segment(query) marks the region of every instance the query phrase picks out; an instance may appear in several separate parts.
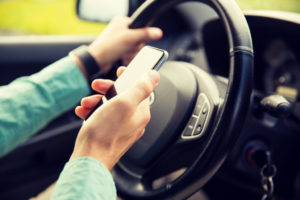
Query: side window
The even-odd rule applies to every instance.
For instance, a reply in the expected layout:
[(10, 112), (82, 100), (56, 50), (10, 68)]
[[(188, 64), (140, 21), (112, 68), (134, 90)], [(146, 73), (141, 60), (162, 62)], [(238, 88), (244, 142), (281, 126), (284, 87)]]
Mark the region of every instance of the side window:
[[(105, 24), (85, 22), (78, 19), (75, 12), (75, 8), (76, 0), (0, 0), (0, 35), (57, 35), (62, 34), (66, 35), (77, 34), (91, 35), (98, 34), (105, 26)], [(297, 12), (300, 13), (300, 0), (236, 0), (243, 10), (252, 10), (256, 9), (263, 10), (277, 10)], [(100, 13), (101, 9), (99, 9)]]
[(105, 26), (105, 24), (95, 23), (82, 21), (77, 18), (75, 8), (76, 0), (0, 0), (0, 35), (57, 35), (62, 34), (67, 35), (80, 34), (91, 35), (98, 34)]

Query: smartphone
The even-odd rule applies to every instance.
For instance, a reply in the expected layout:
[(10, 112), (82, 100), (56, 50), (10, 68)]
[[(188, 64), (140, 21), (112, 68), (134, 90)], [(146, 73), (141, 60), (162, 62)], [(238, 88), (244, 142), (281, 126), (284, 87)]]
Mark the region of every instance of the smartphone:
[(149, 46), (146, 46), (142, 48), (132, 60), (129, 64), (126, 69), (120, 77), (116, 80), (114, 84), (107, 92), (105, 96), (108, 99), (110, 99), (118, 94), (119, 94), (125, 91), (129, 88), (133, 86), (138, 79), (143, 75), (153, 69), (155, 70), (159, 70), (163, 63), (167, 60), (168, 56), (168, 55), (167, 51), (153, 47)]
[[(153, 69), (155, 70), (159, 70), (160, 68), (167, 59), (168, 57), (168, 52), (162, 49), (157, 48), (149, 46), (146, 46), (141, 49), (128, 65), (126, 69), (122, 74), (115, 82), (113, 86), (108, 90), (105, 96), (108, 101), (110, 99), (118, 94), (122, 93), (133, 86), (138, 79), (143, 75)], [(88, 119), (91, 114), (100, 106), (104, 103), (103, 102), (102, 99), (95, 108), (91, 112), (86, 119)]]

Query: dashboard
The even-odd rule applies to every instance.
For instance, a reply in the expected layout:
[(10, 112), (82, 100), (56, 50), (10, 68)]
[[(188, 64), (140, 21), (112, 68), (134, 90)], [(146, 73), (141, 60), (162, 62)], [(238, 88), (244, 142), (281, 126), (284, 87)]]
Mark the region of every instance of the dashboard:
[[(299, 169), (299, 159), (300, 113), (299, 107), (300, 75), (300, 20), (293, 22), (280, 19), (280, 17), (270, 17), (254, 15), (249, 15), (246, 17), (249, 24), (252, 36), (255, 54), (254, 76), (252, 98), (252, 104), (248, 113), (248, 117), (245, 124), (239, 140), (224, 166), (218, 175), (222, 182), (231, 185), (231, 187), (225, 187), (223, 191), (225, 194), (229, 191), (235, 192), (233, 188), (240, 188), (241, 196), (250, 192), (249, 199), (254, 198), (252, 194), (261, 195), (261, 176), (260, 174), (261, 166), (251, 160), (251, 153), (256, 150), (270, 150), (274, 164), (277, 168), (277, 174), (274, 180), (275, 190), (276, 196), (292, 199), (300, 194), (296, 194), (295, 188), (298, 183), (297, 176)], [(284, 96), (293, 105), (289, 116), (281, 117), (277, 117), (263, 110), (260, 102), (264, 98), (274, 94), (278, 94)], [(221, 64), (226, 61), (227, 55), (218, 52), (219, 59), (214, 58), (207, 56), (211, 63), (216, 62), (215, 74), (227, 77), (227, 72)], [(224, 35), (215, 37), (221, 41), (226, 39)], [(219, 49), (229, 48), (223, 44)], [(207, 49), (208, 54), (213, 53), (211, 49)], [(207, 30), (207, 34), (211, 36), (211, 31)], [(208, 36), (207, 41), (212, 40)], [(215, 32), (220, 33), (220, 30)]]

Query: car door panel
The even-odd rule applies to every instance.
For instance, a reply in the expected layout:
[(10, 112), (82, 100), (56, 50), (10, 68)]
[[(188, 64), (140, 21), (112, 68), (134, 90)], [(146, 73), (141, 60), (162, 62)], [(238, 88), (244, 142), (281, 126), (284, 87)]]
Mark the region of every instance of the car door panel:
[[(9, 154), (0, 159), (0, 199), (27, 199), (35, 195), (56, 180), (59, 174), (72, 151), (75, 139), (82, 122), (75, 115), (73, 109), (66, 112), (54, 120), (36, 135)], [(0, 85), (4, 85), (21, 76), (26, 76), (39, 71), (46, 66), (67, 55), (69, 51), (80, 45), (89, 43), (96, 38), (92, 36), (18, 36), (0, 37)]]

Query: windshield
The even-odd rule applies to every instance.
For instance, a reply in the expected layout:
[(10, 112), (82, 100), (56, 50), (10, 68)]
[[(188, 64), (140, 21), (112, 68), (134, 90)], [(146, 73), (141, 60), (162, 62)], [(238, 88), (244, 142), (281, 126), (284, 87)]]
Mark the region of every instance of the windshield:
[[(103, 24), (81, 21), (76, 17), (75, 8), (76, 0), (0, 0), (0, 35), (61, 35), (59, 34), (69, 35), (73, 34), (90, 35), (98, 34), (106, 26)], [(252, 10), (256, 9), (265, 10), (275, 10), (288, 11), (300, 13), (300, 0), (236, 0), (243, 10)]]

